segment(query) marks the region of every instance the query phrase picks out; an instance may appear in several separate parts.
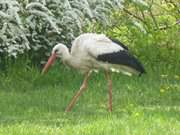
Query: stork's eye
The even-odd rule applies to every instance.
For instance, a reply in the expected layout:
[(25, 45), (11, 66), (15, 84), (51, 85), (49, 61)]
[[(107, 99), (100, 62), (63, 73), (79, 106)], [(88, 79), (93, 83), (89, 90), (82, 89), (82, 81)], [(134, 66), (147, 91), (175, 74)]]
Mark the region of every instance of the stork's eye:
[(57, 53), (58, 51), (58, 49), (57, 49), (53, 52)]

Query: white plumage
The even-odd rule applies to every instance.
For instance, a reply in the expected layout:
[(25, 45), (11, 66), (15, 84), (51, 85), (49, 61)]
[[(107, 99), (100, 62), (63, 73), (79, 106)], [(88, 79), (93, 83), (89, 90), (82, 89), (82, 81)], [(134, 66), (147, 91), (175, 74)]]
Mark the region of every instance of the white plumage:
[(53, 53), (56, 51), (57, 56), (62, 58), (63, 63), (67, 65), (75, 68), (79, 70), (83, 73), (85, 73), (89, 72), (89, 70), (97, 69), (101, 68), (106, 70), (117, 71), (121, 71), (124, 73), (127, 71), (135, 73), (137, 72), (132, 69), (119, 64), (114, 64), (102, 61), (97, 60), (98, 56), (105, 54), (108, 54), (117, 52), (125, 50), (124, 48), (112, 41), (107, 37), (103, 34), (87, 33), (85, 34), (83, 34), (76, 38), (72, 43), (71, 51), (70, 54), (67, 48), (66, 50), (66, 46), (60, 43), (54, 47), (52, 53)]
[(113, 42), (107, 37), (103, 34), (86, 33), (81, 35), (74, 40), (72, 44), (71, 54), (74, 56), (78, 55), (76, 54), (83, 55), (83, 53), (88, 53), (94, 57), (96, 57), (101, 54), (116, 52), (121, 50), (125, 50), (122, 47)]
[(103, 34), (87, 33), (86, 33), (77, 37), (72, 43), (71, 51), (69, 52), (68, 48), (64, 45), (60, 43), (55, 46), (52, 51), (52, 55), (49, 59), (48, 62), (42, 72), (46, 72), (50, 64), (51, 65), (54, 61), (56, 57), (58, 57), (62, 59), (63, 63), (79, 70), (85, 74), (85, 78), (81, 87), (77, 94), (76, 94), (71, 102), (67, 108), (66, 111), (70, 111), (72, 107), (75, 103), (78, 98), (81, 94), (86, 88), (88, 80), (92, 70), (96, 69), (100, 69), (100, 68), (105, 70), (106, 77), (108, 81), (109, 91), (109, 111), (112, 111), (112, 84), (109, 73), (111, 71), (118, 71), (129, 73), (136, 73), (141, 74), (145, 72), (144, 68), (143, 67), (139, 61), (133, 56), (129, 53), (127, 47), (118, 41), (112, 40)]

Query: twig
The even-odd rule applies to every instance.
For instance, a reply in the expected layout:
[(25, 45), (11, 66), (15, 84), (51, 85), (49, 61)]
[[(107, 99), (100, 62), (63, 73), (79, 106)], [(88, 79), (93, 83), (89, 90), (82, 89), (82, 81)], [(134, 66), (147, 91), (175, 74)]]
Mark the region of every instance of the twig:
[(150, 16), (151, 16), (154, 23), (157, 29), (159, 29), (158, 24), (150, 8), (149, 13), (150, 11)]
[(139, 20), (145, 24), (147, 23), (140, 17), (135, 15), (129, 11), (124, 8), (123, 7), (123, 11), (130, 15)]

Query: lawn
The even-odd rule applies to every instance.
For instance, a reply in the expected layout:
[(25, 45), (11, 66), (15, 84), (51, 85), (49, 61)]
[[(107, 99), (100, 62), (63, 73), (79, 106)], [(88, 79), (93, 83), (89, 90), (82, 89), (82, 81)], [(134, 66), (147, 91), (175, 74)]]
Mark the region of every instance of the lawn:
[(104, 75), (101, 71), (99, 74), (93, 73), (88, 89), (80, 98), (72, 110), (72, 112), (66, 113), (64, 111), (74, 94), (78, 89), (81, 83), (83, 76), (75, 71), (57, 64), (53, 67), (49, 73), (45, 75), (41, 75), (38, 69), (33, 67), (22, 67), (22, 63), (10, 67), (6, 73), (1, 73), (0, 80), (0, 135), (180, 135), (180, 72), (178, 67), (164, 66), (166, 65), (152, 67), (146, 66), (147, 73), (141, 77), (130, 77), (119, 74), (112, 73), (113, 85), (113, 112), (109, 113), (107, 110), (107, 91), (106, 80), (104, 80)]

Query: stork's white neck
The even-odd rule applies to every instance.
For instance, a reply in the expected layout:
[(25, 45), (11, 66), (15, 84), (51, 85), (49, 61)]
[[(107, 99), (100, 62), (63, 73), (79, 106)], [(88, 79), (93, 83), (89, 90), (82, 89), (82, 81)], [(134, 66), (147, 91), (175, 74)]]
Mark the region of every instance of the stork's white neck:
[(56, 45), (53, 49), (53, 52), (52, 53), (56, 51), (57, 50), (58, 50), (57, 53), (57, 57), (61, 58), (61, 59), (63, 63), (64, 64), (74, 68), (79, 68), (79, 64), (80, 66), (79, 62), (78, 58), (77, 60), (74, 56), (72, 56), (69, 50), (66, 45), (60, 44)]
[(73, 56), (72, 58), (72, 55), (70, 53), (68, 48), (66, 46), (63, 51), (61, 59), (62, 59), (63, 63), (63, 64), (67, 65), (71, 67), (74, 67), (74, 64), (75, 60)]
[(72, 57), (67, 47), (65, 46), (63, 49), (62, 54), (62, 58), (61, 56), (62, 61), (69, 61)]

